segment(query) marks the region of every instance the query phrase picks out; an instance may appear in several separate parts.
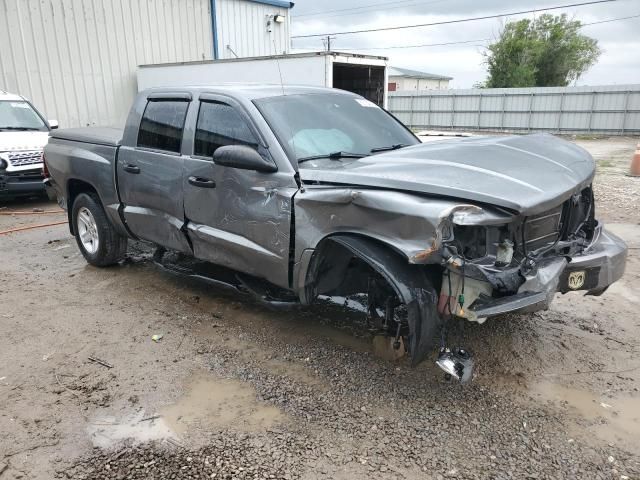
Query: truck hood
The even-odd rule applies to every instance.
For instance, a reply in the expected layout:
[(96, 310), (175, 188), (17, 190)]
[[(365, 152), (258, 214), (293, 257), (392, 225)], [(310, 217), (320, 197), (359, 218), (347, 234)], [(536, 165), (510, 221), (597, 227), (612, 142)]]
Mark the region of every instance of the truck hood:
[(8, 132), (0, 132), (0, 152), (12, 151), (35, 150), (40, 150), (47, 144), (49, 133), (48, 131), (10, 131)]
[(342, 161), (327, 161), (317, 162), (315, 168), (312, 162), (305, 163), (299, 171), (302, 181), (392, 189), (454, 198), (502, 207), (518, 212), (523, 215), (534, 215), (554, 207), (591, 183), (595, 170), (595, 164), (589, 153), (574, 144), (547, 134), (537, 134), (528, 136), (480, 137), (446, 140), (417, 145), (366, 157), (352, 162)]

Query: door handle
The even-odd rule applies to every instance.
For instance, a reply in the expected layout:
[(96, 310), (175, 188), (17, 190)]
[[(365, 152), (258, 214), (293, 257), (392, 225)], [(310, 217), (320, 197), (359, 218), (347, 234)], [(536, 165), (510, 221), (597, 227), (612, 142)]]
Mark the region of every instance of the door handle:
[(140, 173), (140, 169), (138, 166), (131, 164), (125, 164), (123, 168), (126, 172), (134, 174), (138, 174)]
[(216, 186), (215, 181), (212, 180), (207, 178), (192, 176), (191, 175), (188, 179), (189, 184), (190, 184), (197, 187), (206, 188), (215, 188)]

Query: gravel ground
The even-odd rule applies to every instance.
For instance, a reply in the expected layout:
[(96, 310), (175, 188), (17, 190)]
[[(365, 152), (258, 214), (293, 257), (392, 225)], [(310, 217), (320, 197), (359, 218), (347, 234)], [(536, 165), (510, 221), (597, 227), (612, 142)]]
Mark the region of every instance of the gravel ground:
[[(151, 264), (149, 247), (132, 243), (128, 261), (116, 268), (96, 269), (86, 265), (64, 225), (0, 236), (4, 279), (0, 295), (0, 353), (0, 431), (10, 433), (0, 439), (0, 479), (25, 478), (147, 479), (218, 478), (338, 479), (355, 478), (460, 478), (639, 479), (640, 475), (640, 385), (638, 297), (634, 286), (640, 278), (638, 211), (636, 180), (622, 175), (625, 156), (635, 143), (632, 139), (581, 142), (598, 160), (597, 192), (600, 214), (632, 247), (626, 277), (601, 297), (559, 296), (549, 312), (493, 319), (482, 325), (456, 325), (450, 338), (474, 351), (478, 367), (476, 380), (468, 386), (446, 381), (430, 360), (411, 370), (406, 359), (389, 362), (376, 356), (361, 314), (332, 305), (274, 311), (242, 296), (168, 274)], [(0, 216), (0, 229), (60, 220), (55, 215)], [(11, 209), (55, 208), (49, 203), (8, 204)], [(88, 360), (89, 356), (106, 361), (112, 368)], [(151, 341), (152, 334), (164, 334), (159, 342)]]
[(640, 177), (631, 177), (627, 176), (636, 145), (640, 145), (640, 138), (620, 137), (614, 137), (605, 139), (586, 139), (576, 140), (576, 143), (589, 151), (597, 162), (597, 175), (594, 188), (598, 208), (597, 212), (606, 222), (622, 222), (640, 224)]
[[(190, 474), (197, 478), (211, 478), (212, 474), (226, 478), (620, 478), (624, 475), (638, 478), (638, 458), (633, 453), (613, 445), (577, 441), (566, 430), (567, 423), (562, 414), (531, 402), (512, 387), (496, 391), (490, 383), (480, 382), (464, 387), (441, 380), (435, 371), (410, 372), (405, 368), (378, 361), (370, 356), (320, 341), (309, 344), (277, 344), (283, 361), (308, 367), (321, 382), (313, 384), (264, 368), (270, 357), (242, 355), (238, 350), (217, 345), (205, 354), (213, 375), (238, 379), (253, 385), (259, 399), (279, 407), (290, 418), (278, 429), (268, 429), (266, 433), (240, 433), (232, 429), (211, 433), (211, 440), (202, 448), (173, 450), (161, 455), (162, 448), (135, 448), (112, 453), (101, 453), (73, 470), (73, 478), (122, 478), (122, 473), (137, 478), (171, 478), (168, 473)], [(235, 330), (232, 336), (241, 336), (264, 349), (274, 346), (273, 338), (245, 335)]]

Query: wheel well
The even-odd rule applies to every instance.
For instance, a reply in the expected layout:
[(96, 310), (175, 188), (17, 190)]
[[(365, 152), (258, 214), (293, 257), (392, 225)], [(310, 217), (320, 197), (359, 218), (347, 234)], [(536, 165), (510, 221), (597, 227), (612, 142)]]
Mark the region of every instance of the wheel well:
[(367, 278), (372, 272), (372, 268), (345, 246), (335, 241), (335, 238), (327, 237), (320, 242), (311, 260), (311, 265), (308, 271), (306, 282), (306, 288), (311, 288), (310, 295), (306, 298), (314, 298), (318, 295), (348, 295), (360, 292), (367, 292)]
[(67, 211), (70, 234), (75, 235), (72, 217), (73, 205), (77, 196), (83, 193), (92, 193), (99, 197), (95, 188), (90, 184), (84, 181), (75, 179), (70, 179), (67, 184)]
[[(369, 237), (359, 235), (337, 234), (323, 240), (316, 250), (308, 270), (304, 298), (311, 302), (319, 295), (344, 296), (360, 293), (367, 293), (367, 308), (370, 317), (378, 317), (376, 311), (386, 308), (384, 327), (388, 329), (392, 325), (391, 333), (395, 332), (396, 342), (399, 336), (406, 336), (413, 366), (423, 359), (435, 344), (440, 328), (441, 320), (437, 311), (438, 296), (434, 280), (438, 281), (441, 276), (437, 266), (414, 265), (409, 263), (407, 258), (391, 246)], [(402, 314), (397, 318), (394, 313), (397, 307)]]
[[(306, 298), (313, 298), (317, 295), (349, 295), (368, 291), (371, 276), (379, 276), (382, 270), (386, 269), (384, 264), (406, 265), (406, 269), (421, 269), (433, 285), (439, 286), (441, 275), (441, 269), (437, 266), (418, 266), (410, 265), (406, 256), (390, 245), (370, 237), (354, 234), (340, 234), (327, 237), (319, 243), (310, 265), (305, 283), (307, 289)], [(362, 249), (364, 245), (371, 246), (378, 252), (382, 252), (377, 259), (371, 258)]]

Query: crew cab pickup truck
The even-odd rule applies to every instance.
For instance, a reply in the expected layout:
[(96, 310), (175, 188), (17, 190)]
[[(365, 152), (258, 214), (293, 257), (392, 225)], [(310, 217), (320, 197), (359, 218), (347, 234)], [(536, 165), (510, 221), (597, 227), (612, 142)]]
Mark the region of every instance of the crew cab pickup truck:
[[(627, 247), (596, 220), (593, 191), (594, 161), (584, 149), (550, 135), (459, 138), (423, 144), (393, 116), (362, 97), (345, 91), (310, 87), (229, 85), (186, 88), (152, 89), (138, 94), (124, 129), (90, 128), (53, 131), (45, 152), (45, 162), (61, 205), (67, 208), (70, 230), (87, 262), (97, 266), (113, 265), (124, 258), (129, 237), (157, 244), (162, 252), (174, 251), (236, 271), (239, 279), (251, 285), (264, 284), (307, 305), (321, 296), (363, 297), (371, 321), (390, 337), (395, 348), (405, 348), (415, 364), (435, 349), (449, 318), (458, 317), (477, 322), (496, 315), (547, 308), (557, 292), (581, 291), (598, 296), (623, 275)], [(462, 378), (468, 354), (439, 345), (452, 374)]]
[(0, 90), (0, 199), (11, 197), (41, 194), (45, 194), (45, 188), (43, 184), (42, 161), (42, 150), (48, 139), (49, 130), (59, 127), (56, 120), (47, 121), (29, 101), (20, 95), (13, 94)]

